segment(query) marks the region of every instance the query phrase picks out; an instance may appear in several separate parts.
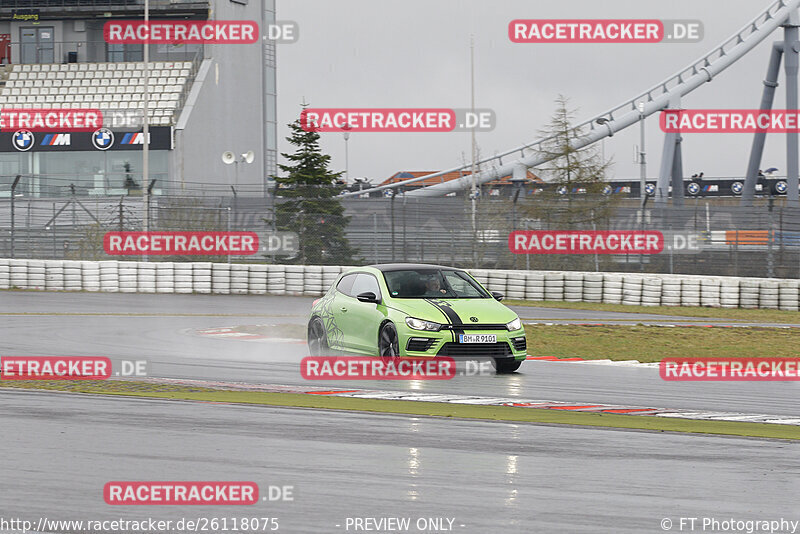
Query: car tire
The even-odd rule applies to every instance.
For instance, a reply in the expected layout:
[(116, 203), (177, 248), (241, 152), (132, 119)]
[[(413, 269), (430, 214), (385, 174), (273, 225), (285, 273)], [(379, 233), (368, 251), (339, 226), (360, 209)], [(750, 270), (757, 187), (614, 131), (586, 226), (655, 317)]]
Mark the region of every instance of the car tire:
[(326, 330), (323, 321), (319, 318), (315, 318), (309, 323), (307, 339), (308, 341), (309, 353), (313, 356), (323, 356), (328, 355), (329, 349)]
[(518, 370), (521, 365), (522, 360), (509, 359), (495, 359), (495, 368), (497, 374), (505, 374), (512, 373)]
[(385, 361), (390, 361), (399, 358), (399, 342), (396, 327), (391, 323), (386, 323), (380, 328), (378, 339), (378, 355)]

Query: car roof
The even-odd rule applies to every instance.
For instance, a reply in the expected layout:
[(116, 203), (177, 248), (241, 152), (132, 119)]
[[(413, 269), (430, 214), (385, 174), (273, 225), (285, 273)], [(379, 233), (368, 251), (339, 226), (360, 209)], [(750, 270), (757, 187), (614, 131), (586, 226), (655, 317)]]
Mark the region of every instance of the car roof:
[(404, 263), (393, 263), (389, 264), (378, 264), (367, 266), (376, 269), (382, 272), (405, 270), (428, 269), (436, 269), (454, 271), (463, 270), (453, 267), (428, 264)]

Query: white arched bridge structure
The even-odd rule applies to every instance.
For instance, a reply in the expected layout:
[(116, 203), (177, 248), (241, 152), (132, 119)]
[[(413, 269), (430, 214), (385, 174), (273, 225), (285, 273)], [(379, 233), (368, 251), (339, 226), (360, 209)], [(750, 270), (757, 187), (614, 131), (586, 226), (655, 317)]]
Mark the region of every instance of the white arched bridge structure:
[[(774, 32), (783, 29), (783, 39), (773, 44), (759, 110), (771, 110), (782, 62), (785, 70), (786, 110), (798, 110), (798, 67), (800, 63), (799, 14), (800, 0), (775, 0), (744, 27), (706, 54), (657, 84), (614, 107), (575, 126), (582, 134), (572, 142), (572, 149), (579, 150), (614, 134), (666, 109), (680, 109), (682, 98), (713, 79), (752, 50)], [(524, 177), (528, 169), (537, 167), (550, 160), (540, 148), (553, 137), (545, 137), (475, 162), (482, 170), (471, 174), (472, 163), (419, 177), (342, 195), (346, 197), (400, 187), (457, 172), (463, 173), (461, 177), (409, 191), (405, 195), (417, 197), (433, 197), (471, 188), (473, 184), (481, 184), (507, 176)], [(683, 200), (683, 181), (680, 133), (666, 133), (655, 194), (656, 203), (666, 203), (671, 191), (674, 203), (680, 205)], [(790, 132), (786, 134), (787, 199), (790, 205), (800, 206), (800, 194), (798, 152), (798, 132)], [(742, 203), (748, 205), (753, 201), (767, 132), (757, 132), (754, 137), (742, 193)]]

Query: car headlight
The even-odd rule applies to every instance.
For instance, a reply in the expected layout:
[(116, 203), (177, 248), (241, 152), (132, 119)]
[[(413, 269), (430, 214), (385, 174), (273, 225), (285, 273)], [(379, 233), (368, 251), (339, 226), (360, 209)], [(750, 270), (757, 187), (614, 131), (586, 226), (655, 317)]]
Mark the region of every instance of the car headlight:
[(510, 322), (506, 324), (506, 327), (508, 331), (515, 331), (521, 329), (522, 325), (521, 326), (521, 321), (517, 316), (517, 318)]
[(441, 329), (442, 325), (438, 323), (430, 321), (427, 321), (411, 317), (407, 317), (405, 321), (408, 327), (415, 330), (433, 331), (437, 331)]

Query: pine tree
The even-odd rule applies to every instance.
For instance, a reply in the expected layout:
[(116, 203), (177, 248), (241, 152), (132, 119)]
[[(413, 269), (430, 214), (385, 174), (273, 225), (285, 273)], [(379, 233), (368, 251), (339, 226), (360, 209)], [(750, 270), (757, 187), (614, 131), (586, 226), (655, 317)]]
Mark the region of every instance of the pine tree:
[(308, 264), (349, 265), (356, 261), (352, 258), (357, 251), (350, 246), (345, 233), (349, 220), (339, 199), (333, 198), (342, 191), (341, 172), (331, 172), (328, 168), (331, 156), (322, 153), (319, 144), (320, 135), (312, 128), (304, 130), (300, 119), (288, 125), (292, 134), (285, 139), (298, 149), (292, 154), (281, 154), (290, 164), (278, 166), (286, 176), (276, 178), (277, 194), (284, 199), (277, 203), (275, 208), (276, 226), (278, 230), (296, 232), (299, 236), (299, 249), (296, 255), (287, 259), (289, 263)]

